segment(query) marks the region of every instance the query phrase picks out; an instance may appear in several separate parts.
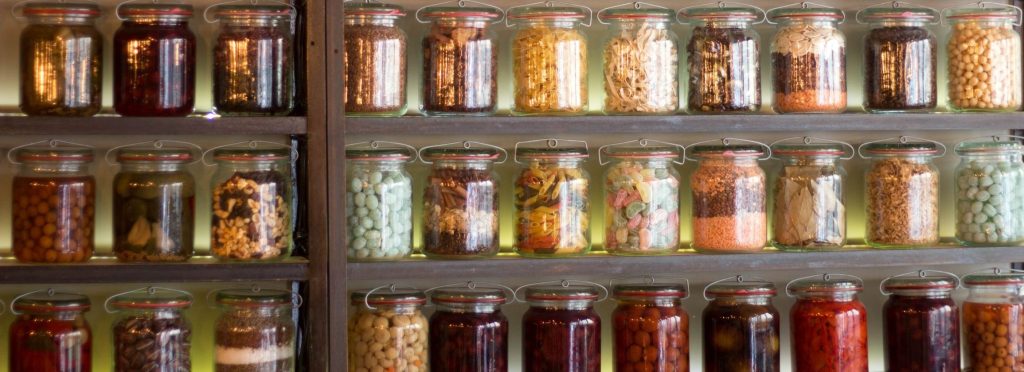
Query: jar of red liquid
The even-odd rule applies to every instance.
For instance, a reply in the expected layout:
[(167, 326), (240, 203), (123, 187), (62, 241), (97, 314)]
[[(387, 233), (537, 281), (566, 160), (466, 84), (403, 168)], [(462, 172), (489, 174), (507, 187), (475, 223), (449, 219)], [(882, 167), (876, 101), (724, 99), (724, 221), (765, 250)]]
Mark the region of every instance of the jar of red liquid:
[(884, 348), (885, 352), (885, 370), (892, 372), (914, 372), (918, 371), (957, 372), (961, 371), (960, 351), (959, 310), (951, 295), (957, 284), (957, 278), (952, 275), (937, 277), (927, 277), (925, 271), (920, 271), (917, 276), (898, 276), (887, 279), (882, 283), (883, 294), (891, 294), (883, 307)]
[(780, 372), (780, 321), (778, 312), (771, 302), (776, 293), (776, 289), (773, 283), (765, 281), (745, 281), (742, 275), (711, 283), (704, 291), (705, 299), (709, 301), (702, 314), (703, 326), (703, 367), (705, 372), (728, 372), (737, 371)]
[(797, 301), (790, 313), (793, 371), (798, 372), (868, 372), (867, 325), (866, 309), (856, 295), (863, 289), (862, 279), (842, 274), (825, 274), (797, 279), (790, 283), (787, 289), (789, 294), (796, 297)]
[(20, 262), (47, 263), (83, 262), (91, 259), (94, 249), (95, 180), (88, 170), (94, 156), (91, 148), (51, 146), (47, 147), (25, 147), (14, 151), (14, 158), (20, 168), (13, 180), (12, 193), (13, 253)]
[(682, 305), (682, 301), (688, 294), (687, 287), (682, 285), (649, 283), (650, 284), (624, 284), (615, 286), (612, 292), (619, 304), (613, 313), (613, 342), (615, 371), (683, 372), (689, 371), (689, 317)]
[(12, 305), (12, 310), (18, 318), (11, 324), (9, 338), (10, 362), (8, 372), (91, 372), (91, 346), (92, 332), (83, 314), (90, 309), (90, 300), (84, 295), (54, 292), (51, 290), (33, 292), (17, 297)]
[(429, 331), (430, 369), (434, 371), (456, 371), (503, 372), (508, 370), (508, 321), (500, 308), (507, 300), (504, 290), (488, 288), (440, 288), (431, 294), (432, 303), (436, 306), (436, 310), (430, 318)]
[(592, 305), (598, 300), (598, 293), (595, 286), (583, 285), (543, 285), (527, 287), (525, 297), (530, 306), (523, 318), (523, 330), (522, 347), (524, 372), (601, 372), (601, 320)]
[(966, 275), (963, 279), (963, 285), (971, 291), (963, 306), (963, 319), (965, 350), (968, 370), (979, 371), (1000, 371), (1005, 370), (1020, 371), (1024, 370), (1024, 299), (1021, 294), (1024, 287), (1024, 274), (1012, 273), (1005, 274), (996, 269), (992, 273)]
[(287, 5), (271, 4), (237, 4), (233, 5), (217, 5), (213, 13), (220, 26), (213, 52), (213, 81), (214, 103), (217, 114), (224, 115), (279, 116), (288, 114), (294, 106), (294, 73), (293, 30), (294, 9)]
[(117, 16), (124, 21), (113, 37), (114, 77), (114, 107), (116, 112), (124, 116), (185, 116), (193, 112), (195, 97), (196, 39), (189, 27), (189, 20), (194, 12), (192, 6), (185, 4), (130, 3), (119, 6)]

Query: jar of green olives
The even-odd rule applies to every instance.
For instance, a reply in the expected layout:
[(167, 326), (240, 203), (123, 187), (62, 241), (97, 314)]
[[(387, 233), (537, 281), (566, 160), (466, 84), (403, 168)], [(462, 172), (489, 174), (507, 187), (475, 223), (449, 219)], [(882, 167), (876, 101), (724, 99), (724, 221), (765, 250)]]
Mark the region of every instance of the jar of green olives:
[(351, 145), (346, 150), (348, 177), (348, 186), (346, 190), (346, 211), (348, 231), (348, 258), (355, 260), (380, 260), (399, 259), (409, 256), (412, 252), (412, 178), (405, 168), (405, 164), (413, 158), (414, 149), (404, 147), (394, 148), (381, 147), (382, 141)]
[(996, 137), (989, 140), (969, 140), (960, 143), (954, 150), (962, 159), (956, 171), (957, 223), (956, 239), (962, 244), (970, 246), (1017, 245), (1024, 242), (1024, 188), (1019, 187), (1024, 181), (1024, 163), (1021, 159), (1024, 147), (1017, 141), (1021, 138), (1002, 138)]

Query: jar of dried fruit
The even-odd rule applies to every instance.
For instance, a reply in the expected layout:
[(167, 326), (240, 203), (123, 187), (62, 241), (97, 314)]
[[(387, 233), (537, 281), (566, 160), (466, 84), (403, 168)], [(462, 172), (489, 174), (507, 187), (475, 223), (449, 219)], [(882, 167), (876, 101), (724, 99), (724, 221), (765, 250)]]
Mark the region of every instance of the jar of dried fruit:
[(292, 191), (292, 159), (289, 149), (271, 148), (222, 148), (213, 151), (213, 156), (217, 164), (217, 170), (213, 177), (212, 213), (211, 220), (211, 251), (214, 256), (223, 260), (254, 261), (283, 259), (289, 256), (292, 245), (292, 230), (294, 214), (294, 201)]
[(421, 149), (421, 159), (432, 166), (426, 181), (423, 204), (423, 252), (427, 257), (451, 259), (488, 257), (496, 255), (499, 250), (499, 177), (492, 167), (499, 156), (499, 148), (470, 148), (468, 141), (466, 147), (430, 147)]
[(930, 27), (936, 24), (940, 16), (935, 9), (924, 7), (903, 6), (907, 3), (894, 1), (891, 6), (865, 8), (858, 13), (858, 22), (869, 24), (870, 30), (864, 38), (865, 57), (864, 66), (864, 110), (874, 113), (925, 111), (935, 110), (937, 103), (937, 39)]
[(749, 371), (780, 372), (780, 315), (772, 303), (772, 299), (777, 294), (774, 284), (765, 281), (745, 280), (741, 275), (734, 278), (725, 279), (714, 282), (704, 289), (704, 298), (709, 301), (702, 314), (703, 330), (703, 370), (709, 372)]
[(572, 285), (565, 281), (565, 285), (539, 285), (526, 288), (525, 297), (530, 307), (522, 317), (522, 371), (527, 372), (571, 371), (576, 372), (601, 372), (601, 319), (593, 305), (598, 299), (598, 292), (595, 286), (587, 285)]
[(348, 186), (346, 192), (348, 255), (350, 260), (391, 260), (404, 258), (412, 254), (412, 178), (406, 169), (406, 164), (413, 158), (414, 150), (402, 147), (376, 147), (382, 143), (372, 142), (368, 148), (346, 148), (348, 179)]
[(683, 8), (678, 15), (680, 19), (694, 26), (686, 49), (689, 80), (687, 112), (692, 114), (737, 113), (757, 113), (761, 107), (760, 36), (752, 25), (764, 22), (763, 10), (750, 6), (715, 6), (711, 7)]
[[(681, 156), (680, 147), (657, 145), (648, 146), (648, 140), (640, 140), (640, 146), (606, 146), (601, 149), (601, 163), (606, 164), (604, 193), (605, 211), (605, 250), (615, 255), (640, 255), (675, 253), (679, 247), (679, 220), (680, 176), (673, 166)], [(611, 158), (607, 162), (604, 157)]]
[(942, 276), (926, 276), (926, 270), (885, 279), (882, 283), (882, 293), (890, 296), (883, 306), (883, 317), (885, 365), (887, 371), (916, 371), (920, 370), (946, 372), (961, 371), (960, 325), (960, 312), (951, 294), (957, 287), (959, 279), (954, 275), (946, 273)]
[(498, 77), (498, 53), (497, 36), (490, 26), (496, 19), (500, 19), (503, 14), (499, 9), (491, 7), (476, 7), (428, 6), (417, 11), (417, 20), (431, 23), (430, 30), (423, 39), (424, 74), (423, 79), (423, 104), (421, 110), (426, 116), (492, 115), (497, 107)]
[(590, 175), (583, 167), (589, 155), (587, 147), (558, 146), (557, 140), (549, 140), (550, 147), (516, 147), (516, 161), (521, 169), (515, 184), (516, 228), (515, 233), (515, 250), (521, 255), (535, 257), (559, 257), (586, 254), (590, 248), (590, 205), (589, 201)]
[(865, 177), (865, 190), (867, 229), (865, 240), (868, 245), (878, 248), (907, 248), (934, 245), (939, 242), (939, 170), (932, 161), (944, 154), (945, 149), (940, 151), (936, 142), (909, 142), (906, 137), (901, 137), (899, 142), (871, 142), (861, 145), (859, 152), (862, 157), (870, 161)]
[(63, 2), (27, 2), (22, 9), (22, 14), (28, 22), (20, 36), (20, 107), (22, 112), (28, 115), (77, 116), (93, 116), (101, 110), (102, 80), (103, 38), (96, 26), (95, 21), (101, 14), (98, 4)]
[(797, 144), (777, 143), (772, 146), (772, 156), (784, 162), (773, 188), (774, 201), (772, 243), (778, 249), (789, 251), (817, 251), (843, 248), (846, 242), (846, 202), (845, 193), (847, 173), (841, 162), (845, 154), (852, 156), (852, 151), (848, 152), (842, 143), (811, 142), (811, 138), (806, 138), (804, 143)]
[(186, 168), (192, 161), (193, 155), (188, 149), (162, 148), (124, 148), (117, 151), (116, 158), (121, 167), (114, 179), (113, 202), (114, 243), (113, 250), (119, 260), (128, 262), (143, 261), (185, 261), (193, 256), (195, 185), (194, 178)]
[(1021, 293), (1024, 288), (1024, 275), (1017, 273), (1002, 274), (998, 268), (992, 273), (966, 275), (963, 279), (964, 287), (971, 291), (963, 306), (963, 318), (964, 338), (967, 370), (979, 371), (984, 370), (1024, 370), (1024, 319), (1021, 315), (1024, 310), (1024, 298)]
[(513, 7), (508, 10), (509, 27), (515, 27), (511, 37), (513, 62), (512, 69), (514, 96), (513, 113), (520, 115), (584, 115), (588, 109), (588, 62), (587, 35), (583, 28), (590, 26), (590, 8), (576, 6), (552, 6), (553, 2), (548, 1), (546, 6)]
[(766, 175), (757, 162), (765, 155), (766, 145), (731, 144), (730, 139), (724, 139), (722, 144), (699, 144), (687, 149), (688, 156), (698, 160), (697, 168), (691, 176), (692, 202), (692, 248), (703, 253), (732, 253), (755, 252), (763, 250), (767, 243), (767, 217), (766, 213), (767, 187)]
[(508, 349), (509, 323), (500, 306), (506, 303), (507, 297), (503, 289), (472, 286), (459, 288), (441, 288), (431, 293), (431, 302), (437, 307), (429, 321), (430, 369), (434, 371), (463, 371), (504, 372), (508, 371)]
[(213, 51), (213, 101), (215, 113), (228, 116), (279, 116), (289, 114), (294, 107), (295, 86), (294, 81), (295, 56), (293, 46), (293, 20), (296, 14), (291, 6), (278, 4), (254, 4), (216, 5), (212, 12), (219, 26)]
[(685, 285), (658, 283), (647, 283), (643, 284), (623, 284), (613, 287), (613, 295), (619, 303), (613, 313), (613, 346), (615, 371), (685, 372), (690, 371), (689, 316), (683, 307), (682, 300), (688, 296), (688, 289)]
[(191, 369), (191, 341), (192, 327), (183, 312), (193, 304), (193, 297), (186, 292), (152, 287), (120, 294), (109, 298), (106, 303), (107, 309), (115, 314), (112, 337), (114, 344), (114, 372), (151, 371), (182, 371)]
[(957, 224), (957, 239), (962, 245), (979, 246), (991, 245), (1010, 246), (1024, 244), (1024, 187), (1024, 162), (1021, 158), (1024, 148), (1016, 138), (1001, 140), (996, 138), (991, 141), (965, 141), (957, 145), (955, 151), (962, 159), (956, 170)]
[(346, 116), (402, 116), (406, 111), (407, 49), (407, 36), (397, 23), (405, 14), (405, 10), (400, 6), (373, 2), (359, 2), (353, 1), (344, 3), (344, 32), (342, 57), (345, 75), (343, 96)]
[(857, 298), (863, 287), (863, 281), (857, 277), (840, 274), (826, 274), (797, 279), (789, 283), (787, 291), (797, 299), (790, 313), (793, 372), (841, 371), (868, 371), (868, 334), (867, 313), (864, 304)]
[(301, 300), (291, 291), (255, 288), (251, 289), (229, 289), (216, 291), (214, 299), (221, 312), (215, 323), (214, 351), (215, 371), (243, 371), (294, 372), (296, 368), (296, 358), (297, 348), (296, 341), (297, 327), (293, 315), (294, 308), (301, 304)]
[(423, 292), (416, 290), (394, 288), (390, 290), (382, 289), (356, 291), (351, 294), (351, 304), (353, 309), (349, 318), (348, 329), (348, 371), (388, 370), (412, 372), (425, 372), (430, 370), (428, 359), (429, 348), (428, 321), (422, 312), (422, 306), (427, 302)]
[(197, 40), (189, 25), (194, 9), (189, 4), (126, 2), (118, 5), (118, 18), (124, 20), (113, 38), (113, 64), (114, 110), (122, 116), (187, 116), (194, 111), (195, 96)]
[(1020, 34), (1015, 28), (1021, 26), (1022, 9), (1012, 6), (984, 2), (978, 7), (953, 9), (945, 11), (945, 18), (952, 29), (947, 48), (948, 56), (948, 80), (949, 109), (956, 111), (1007, 112), (1021, 110), (1024, 87), (1022, 80), (1022, 43)]
[(768, 22), (778, 24), (778, 29), (771, 43), (771, 53), (774, 94), (773, 109), (779, 113), (839, 113), (845, 111), (847, 104), (846, 71), (846, 39), (839, 26), (845, 19), (845, 14), (841, 9), (821, 7), (807, 7), (805, 2), (803, 7), (796, 8), (786, 7), (774, 9), (767, 14)]
[(641, 3), (632, 3), (629, 9), (609, 9), (598, 13), (599, 22), (611, 25), (603, 50), (605, 99), (604, 112), (611, 115), (634, 115), (657, 114), (667, 115), (675, 113), (679, 107), (678, 37), (672, 29), (674, 11), (662, 8), (640, 8)]
[(90, 310), (91, 304), (88, 297), (80, 294), (54, 292), (50, 290), (33, 292), (17, 297), (12, 304), (12, 310), (17, 317), (11, 324), (9, 331), (9, 372), (86, 372), (91, 371), (93, 332), (83, 313)]

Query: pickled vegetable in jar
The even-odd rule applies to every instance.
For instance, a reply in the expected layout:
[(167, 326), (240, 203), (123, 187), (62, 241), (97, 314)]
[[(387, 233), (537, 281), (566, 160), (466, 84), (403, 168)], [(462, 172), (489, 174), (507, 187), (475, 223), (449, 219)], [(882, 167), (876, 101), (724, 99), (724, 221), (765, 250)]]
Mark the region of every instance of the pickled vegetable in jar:
[(1024, 148), (1015, 138), (1000, 140), (978, 142), (962, 142), (955, 149), (961, 160), (956, 170), (957, 226), (956, 238), (962, 245), (975, 246), (1012, 246), (1024, 243), (1024, 190), (1021, 186), (1024, 182), (1024, 162), (1021, 158)]
[(703, 253), (757, 252), (763, 250), (767, 242), (767, 223), (766, 204), (767, 182), (765, 173), (757, 163), (765, 150), (759, 145), (744, 145), (725, 144), (721, 145), (698, 145), (688, 150), (698, 162), (697, 168), (691, 176), (692, 201), (692, 223), (693, 229), (692, 248)]
[(193, 112), (195, 100), (196, 56), (196, 39), (189, 27), (189, 20), (194, 12), (192, 6), (187, 4), (127, 3), (119, 6), (118, 17), (125, 19), (113, 37), (114, 81), (114, 110), (122, 116), (185, 116)]
[(679, 175), (672, 162), (680, 157), (679, 148), (666, 146), (634, 146), (630, 147), (605, 147), (604, 155), (612, 158), (605, 172), (605, 249), (611, 254), (632, 255), (662, 254), (676, 252), (679, 247)]
[(586, 147), (557, 147), (553, 148), (519, 148), (517, 155), (521, 169), (515, 184), (516, 225), (515, 236), (515, 249), (520, 255), (536, 257), (551, 257), (581, 255), (590, 250), (590, 205), (589, 201), (590, 179), (588, 172), (582, 167), (589, 156)]
[(846, 39), (839, 26), (845, 19), (845, 14), (840, 9), (819, 7), (800, 7), (796, 8), (777, 8), (766, 15), (769, 21), (778, 24), (778, 29), (771, 44), (771, 52), (774, 92), (773, 109), (779, 113), (840, 113), (846, 110), (847, 102), (846, 73)]
[[(410, 372), (425, 372), (431, 369), (428, 364), (428, 321), (422, 312), (422, 307), (426, 302), (426, 298), (422, 291), (400, 289), (391, 291), (381, 289), (370, 292), (365, 290), (353, 292), (350, 297), (353, 310), (350, 314), (348, 326), (348, 371), (372, 370), (376, 368)], [(389, 351), (394, 357), (389, 358)]]
[(502, 289), (476, 288), (467, 288), (442, 288), (431, 293), (431, 302), (437, 307), (429, 322), (430, 369), (434, 371), (459, 371), (504, 372), (508, 370), (508, 338), (509, 322), (499, 307), (508, 300)]
[(297, 327), (293, 315), (295, 305), (292, 292), (282, 290), (257, 288), (257, 290), (241, 289), (218, 290), (214, 298), (221, 311), (215, 323), (214, 352), (215, 372), (255, 371), (264, 372), (294, 372), (296, 368), (296, 354), (298, 345), (296, 343)]
[(947, 47), (948, 59), (948, 84), (949, 108), (954, 111), (1011, 112), (1020, 110), (1024, 93), (1024, 83), (1022, 79), (1022, 46), (1021, 35), (1014, 29), (1020, 26), (1020, 8), (1005, 5), (989, 8), (984, 7), (984, 2), (981, 7), (954, 9), (947, 12), (946, 19), (952, 28)]
[(65, 293), (50, 293), (37, 291), (17, 298), (12, 305), (17, 317), (10, 326), (9, 339), (9, 372), (90, 372), (92, 368), (91, 361), (92, 331), (83, 314), (91, 308), (90, 300), (84, 295)]
[(1015, 371), (1024, 370), (1024, 299), (1021, 294), (1021, 289), (1024, 285), (1024, 274), (1000, 274), (997, 268), (996, 273), (984, 274), (974, 274), (963, 277), (963, 285), (971, 291), (963, 306), (963, 324), (967, 371), (998, 370), (1008, 369)]
[(28, 2), (22, 9), (22, 14), (30, 24), (22, 30), (20, 41), (20, 110), (27, 115), (54, 116), (92, 116), (100, 111), (102, 103), (102, 85), (103, 39), (94, 22), (101, 14), (98, 5), (90, 3)]
[(348, 248), (348, 257), (352, 260), (388, 260), (404, 258), (412, 254), (412, 203), (412, 178), (406, 169), (406, 164), (413, 156), (412, 151), (404, 148), (352, 148), (346, 150), (348, 185), (346, 189), (346, 205)]
[(678, 16), (694, 26), (686, 48), (689, 79), (687, 112), (694, 114), (731, 113), (754, 113), (761, 109), (760, 36), (752, 25), (763, 21), (763, 14), (759, 9), (744, 7), (716, 7), (684, 8)]
[(170, 290), (160, 290), (152, 288), (117, 295), (107, 300), (108, 306), (116, 312), (113, 329), (114, 372), (159, 371), (184, 371), (191, 370), (192, 326), (183, 313), (191, 306), (193, 299), (188, 293)]
[(400, 6), (370, 2), (346, 2), (344, 6), (344, 32), (342, 58), (345, 74), (344, 89), (343, 93), (346, 116), (401, 116), (406, 112), (407, 48), (407, 36), (396, 23), (405, 15), (405, 10)]
[(937, 105), (937, 37), (928, 27), (936, 24), (939, 17), (938, 12), (932, 8), (905, 6), (895, 2), (896, 6), (863, 9), (859, 22), (870, 24), (870, 30), (865, 37), (864, 86), (864, 109), (873, 113), (927, 111), (934, 110)]
[(522, 340), (522, 372), (548, 372), (553, 371), (576, 372), (601, 372), (601, 319), (592, 304), (598, 299), (597, 290), (592, 286), (572, 285), (565, 286), (555, 285), (527, 287), (525, 297), (530, 306), (522, 320), (523, 333)]
[(679, 93), (678, 38), (672, 28), (673, 10), (654, 8), (642, 9), (633, 7), (629, 9), (611, 9), (597, 15), (603, 23), (611, 24), (610, 35), (605, 42), (603, 52), (604, 67), (605, 113), (615, 115), (672, 114), (679, 109)]
[(122, 167), (115, 177), (113, 194), (114, 244), (113, 250), (118, 259), (125, 262), (154, 261), (185, 261), (193, 256), (195, 208), (195, 180), (186, 168), (194, 158), (188, 149), (158, 148), (145, 149), (125, 148), (117, 152), (117, 160)]
[(429, 116), (492, 115), (497, 107), (498, 81), (498, 53), (497, 36), (490, 25), (503, 14), (497, 8), (481, 7), (430, 6), (420, 10), (421, 17), (431, 23), (430, 30), (422, 40), (424, 61), (423, 101), (422, 112)]
[(213, 75), (214, 109), (218, 115), (239, 116), (277, 116), (289, 114), (294, 107), (295, 81), (293, 39), (293, 29), (294, 9), (285, 5), (217, 5), (213, 12), (220, 26), (213, 49)]
[(798, 298), (790, 313), (793, 372), (868, 372), (868, 349), (867, 316), (865, 306), (856, 296), (863, 288), (863, 283), (858, 279), (837, 279), (826, 274), (815, 279), (803, 279), (790, 283), (790, 291)]
[(877, 248), (903, 248), (933, 245), (939, 243), (939, 171), (932, 160), (941, 155), (935, 143), (923, 142), (877, 143), (862, 145), (861, 156), (870, 160), (865, 177), (867, 228), (866, 243)]
[(613, 313), (613, 331), (614, 367), (616, 371), (688, 372), (690, 368), (689, 345), (689, 316), (683, 307), (682, 301), (687, 295), (687, 288), (683, 285), (652, 283), (648, 284), (618, 284), (613, 290), (613, 295), (619, 303)]
[(780, 372), (780, 322), (779, 313), (772, 304), (772, 298), (777, 294), (773, 283), (756, 282), (731, 281), (714, 283), (705, 289), (705, 296), (711, 299), (703, 311), (703, 371), (709, 372), (755, 371), (760, 372)]
[(589, 21), (581, 23), (587, 16), (585, 8), (570, 6), (530, 6), (509, 9), (508, 20), (516, 23), (511, 39), (513, 64), (512, 69), (514, 97), (513, 113), (521, 115), (584, 115), (588, 109), (588, 61), (587, 36), (582, 26), (590, 27)]
[(846, 213), (845, 182), (847, 174), (840, 161), (846, 152), (841, 144), (819, 143), (779, 144), (773, 146), (772, 153), (775, 158), (782, 160), (783, 164), (774, 186), (773, 233), (772, 244), (779, 249), (789, 251), (811, 251), (843, 248), (846, 242)]
[(211, 227), (211, 253), (220, 260), (253, 261), (280, 260), (289, 257), (293, 241), (294, 205), (291, 154), (288, 149), (222, 148), (212, 152), (217, 165), (217, 170), (213, 177), (213, 185)]
[(960, 356), (960, 312), (951, 295), (957, 284), (954, 277), (894, 277), (883, 282), (883, 291), (892, 293), (883, 307), (883, 317), (885, 364), (886, 371), (899, 372), (932, 371), (941, 372), (959, 372), (961, 367)]
[(431, 171), (427, 178), (424, 193), (423, 222), (423, 253), (430, 258), (445, 258), (450, 259), (491, 257), (499, 252), (499, 215), (498, 178), (493, 169), (494, 161), (499, 157), (498, 150), (482, 148), (456, 148), (434, 147), (425, 150), (422, 154), (423, 160), (432, 163)]

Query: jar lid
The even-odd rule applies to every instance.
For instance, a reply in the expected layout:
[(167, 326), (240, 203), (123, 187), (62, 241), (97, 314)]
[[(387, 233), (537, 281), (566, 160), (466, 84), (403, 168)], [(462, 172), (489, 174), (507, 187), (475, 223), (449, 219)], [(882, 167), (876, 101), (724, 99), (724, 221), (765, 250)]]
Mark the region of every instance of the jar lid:
[(780, 8), (772, 10), (767, 13), (767, 18), (773, 21), (795, 19), (803, 19), (826, 20), (839, 21), (845, 18), (845, 14), (840, 9), (823, 7), (817, 8)]
[(62, 16), (70, 16), (92, 18), (96, 18), (101, 14), (99, 6), (93, 3), (72, 3), (50, 2), (44, 2), (32, 3), (30, 2), (23, 7), (22, 14), (27, 17)]
[(167, 292), (148, 293), (147, 292), (135, 292), (123, 294), (113, 297), (109, 301), (109, 305), (114, 308), (121, 309), (182, 309), (187, 308), (192, 305), (193, 301), (192, 297), (185, 293)]
[(696, 156), (707, 156), (732, 157), (759, 157), (764, 155), (764, 147), (757, 145), (712, 145), (698, 145), (693, 147), (690, 151)]
[(769, 282), (744, 282), (729, 281), (711, 284), (706, 290), (706, 295), (713, 297), (748, 297), (771, 296), (775, 296), (777, 292), (775, 285)]
[(44, 148), (23, 148), (16, 151), (15, 155), (15, 159), (20, 162), (52, 162), (83, 163), (91, 163), (94, 159), (94, 154), (92, 149), (78, 148), (46, 147)]
[(596, 288), (591, 286), (577, 285), (570, 285), (566, 286), (560, 285), (543, 285), (528, 287), (525, 292), (525, 296), (528, 301), (586, 301), (591, 302), (598, 299), (599, 294)]
[(1019, 16), (1016, 10), (1012, 8), (1001, 8), (976, 7), (972, 8), (968, 8), (954, 9), (950, 10), (946, 18), (952, 20), (1004, 20), (1017, 21)]
[(956, 283), (954, 279), (949, 277), (893, 277), (884, 282), (883, 290), (899, 294), (913, 291), (930, 290), (937, 290), (946, 292), (950, 292), (956, 288)]
[(294, 16), (294, 9), (286, 5), (272, 4), (251, 4), (249, 5), (218, 5), (214, 13), (217, 18), (276, 18), (285, 18), (289, 19)]
[(565, 20), (580, 20), (587, 17), (587, 13), (581, 7), (543, 6), (533, 6), (529, 7), (520, 7), (509, 10), (507, 18), (512, 19), (523, 19), (527, 20), (538, 19)]
[(824, 143), (813, 143), (809, 144), (777, 144), (772, 147), (772, 154), (781, 157), (825, 156), (834, 156), (838, 157), (846, 154), (845, 148), (842, 144)]
[(626, 146), (624, 147), (609, 147), (605, 148), (605, 154), (613, 158), (628, 159), (652, 159), (675, 158), (680, 155), (678, 147), (668, 146)]
[(423, 159), (428, 161), (439, 160), (494, 160), (499, 157), (499, 153), (496, 149), (488, 148), (462, 148), (440, 147), (433, 147), (425, 150), (422, 155)]
[(344, 13), (346, 17), (366, 16), (398, 18), (406, 15), (405, 9), (399, 5), (377, 3), (373, 2), (347, 2), (344, 6)]
[(504, 290), (493, 288), (471, 288), (464, 287), (460, 288), (444, 288), (435, 290), (431, 294), (431, 301), (435, 303), (452, 304), (503, 304), (508, 299)]
[(645, 283), (643, 284), (624, 284), (616, 285), (613, 289), (613, 295), (617, 298), (632, 297), (655, 298), (682, 298), (687, 296), (687, 287), (680, 284), (671, 284)]
[(870, 155), (934, 155), (940, 153), (936, 144), (931, 142), (913, 142), (895, 143), (875, 142), (865, 145), (862, 149), (862, 153)]
[(259, 149), (245, 148), (243, 149), (235, 148), (216, 149), (213, 154), (214, 159), (221, 161), (277, 161), (290, 159), (291, 154), (289, 149), (280, 148), (264, 149)]
[(190, 162), (193, 158), (192, 152), (186, 149), (152, 148), (145, 149), (135, 148), (124, 148), (117, 151), (116, 159), (120, 162), (164, 162), (183, 163)]
[(859, 280), (843, 278), (830, 278), (826, 280), (819, 275), (815, 278), (810, 278), (797, 281), (791, 284), (789, 288), (793, 293), (800, 294), (833, 293), (858, 293), (863, 289), (863, 285)]
[(185, 19), (190, 18), (193, 14), (193, 6), (188, 4), (143, 3), (127, 3), (119, 7), (118, 11), (118, 15), (125, 18), (138, 18), (157, 17), (164, 18)]
[(1009, 287), (1013, 286), (1024, 285), (1024, 274), (972, 274), (963, 277), (962, 281), (965, 287), (969, 288), (980, 287)]
[(745, 21), (751, 22), (759, 19), (761, 16), (760, 10), (748, 7), (703, 7), (683, 9), (679, 12), (679, 17), (688, 20), (694, 20), (711, 21), (722, 20)]
[(350, 297), (352, 305), (363, 305), (368, 304), (371, 306), (386, 305), (405, 305), (409, 304), (418, 305), (424, 305), (426, 302), (426, 296), (422, 291), (410, 289), (395, 289), (394, 291), (383, 289), (378, 289), (367, 295), (372, 290), (364, 290), (354, 291)]
[(918, 7), (907, 8), (899, 7), (880, 7), (864, 9), (861, 14), (860, 19), (870, 22), (878, 22), (896, 20), (930, 22), (934, 21), (939, 17), (939, 13), (935, 9)]
[(674, 15), (674, 11), (669, 9), (645, 8), (642, 9), (629, 8), (625, 9), (610, 9), (598, 14), (599, 20), (604, 21), (624, 21), (639, 20), (662, 21), (670, 21)]
[(554, 148), (518, 148), (518, 157), (526, 159), (585, 159), (589, 158), (589, 153), (587, 148), (583, 147), (558, 147)]
[(45, 291), (33, 293), (17, 298), (13, 305), (13, 309), (17, 311), (28, 312), (44, 312), (73, 311), (84, 312), (90, 309), (91, 303), (88, 297), (83, 295), (71, 293), (55, 293), (51, 294)]
[(403, 148), (360, 148), (358, 149), (346, 149), (345, 153), (346, 159), (353, 160), (382, 161), (405, 161), (411, 159), (414, 154), (411, 149)]
[(488, 7), (468, 7), (446, 6), (430, 6), (425, 8), (421, 12), (421, 17), (425, 19), (475, 19), (488, 21), (495, 20), (501, 17), (501, 13), (496, 8)]
[(257, 291), (250, 289), (229, 289), (216, 292), (215, 301), (220, 304), (224, 305), (244, 307), (266, 307), (289, 306), (293, 305), (293, 293), (287, 290), (269, 289), (261, 289)]
[(980, 141), (978, 142), (965, 142), (961, 143), (955, 148), (955, 152), (959, 155), (986, 154), (997, 154), (1010, 153), (1010, 154), (1024, 151), (1024, 145), (1015, 141)]

